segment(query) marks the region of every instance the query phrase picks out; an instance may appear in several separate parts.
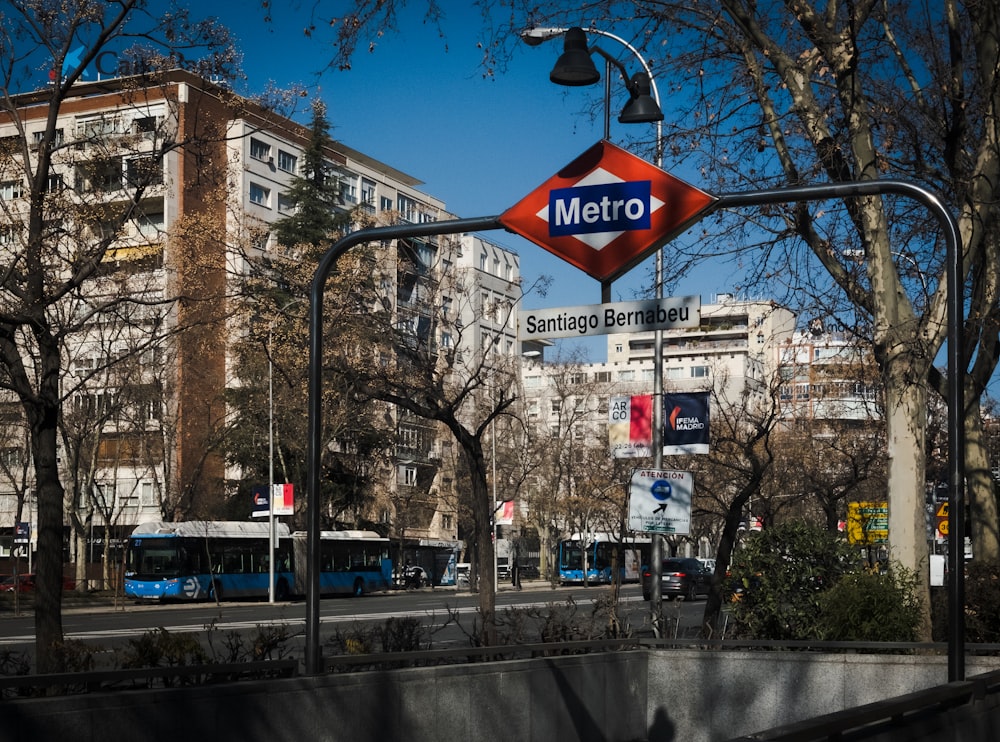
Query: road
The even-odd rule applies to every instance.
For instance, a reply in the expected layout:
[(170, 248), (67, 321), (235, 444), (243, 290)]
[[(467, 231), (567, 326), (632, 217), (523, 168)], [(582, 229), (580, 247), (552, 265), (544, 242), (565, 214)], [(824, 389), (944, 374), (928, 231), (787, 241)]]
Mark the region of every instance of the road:
[[(116, 607), (108, 605), (65, 608), (63, 615), (64, 637), (108, 648), (125, 644), (127, 640), (161, 627), (172, 633), (203, 632), (209, 627), (220, 632), (252, 632), (263, 626), (284, 626), (292, 637), (291, 645), (297, 648), (304, 640), (306, 608), (303, 600), (272, 604), (262, 602), (139, 604), (127, 602)], [(467, 646), (477, 615), (478, 595), (447, 588), (426, 589), (372, 594), (357, 598), (329, 598), (321, 601), (321, 638), (365, 624), (382, 623), (390, 618), (417, 617), (434, 647)], [(502, 622), (506, 610), (514, 607), (533, 613), (554, 607), (583, 621), (592, 614), (594, 601), (608, 598), (610, 587), (551, 587), (547, 582), (529, 583), (520, 591), (500, 588), (496, 601), (498, 616)], [(35, 620), (29, 611), (18, 616), (0, 613), (0, 648), (22, 651), (33, 649)], [(643, 601), (637, 585), (625, 585), (621, 594), (621, 615), (635, 634), (650, 636), (650, 603)], [(700, 600), (693, 603), (663, 602), (663, 614), (671, 628), (678, 619), (681, 635), (699, 625), (705, 602)], [(527, 641), (540, 641), (538, 632), (526, 631)]]

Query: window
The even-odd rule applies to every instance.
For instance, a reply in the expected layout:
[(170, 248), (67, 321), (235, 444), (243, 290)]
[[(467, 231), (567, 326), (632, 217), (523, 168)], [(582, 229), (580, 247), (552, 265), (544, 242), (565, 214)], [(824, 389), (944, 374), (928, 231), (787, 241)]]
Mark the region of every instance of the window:
[(570, 384), (575, 385), (580, 385), (586, 383), (587, 375), (585, 372), (575, 372), (570, 375)]
[(630, 382), (635, 380), (635, 370), (621, 370), (618, 375), (619, 381)]
[(91, 161), (82, 166), (82, 171), (88, 191), (107, 192), (118, 190), (122, 187), (122, 159), (118, 157), (110, 157)]
[(5, 200), (9, 200), (22, 197), (24, 192), (23, 183), (19, 180), (13, 180), (0, 183), (0, 199)]
[[(132, 127), (134, 133), (148, 135), (155, 133), (157, 121), (155, 116), (147, 116), (145, 117), (140, 117), (133, 120)], [(148, 136), (144, 138), (152, 138)]]
[(709, 377), (709, 366), (692, 366), (690, 370), (690, 378), (705, 378)]
[(59, 192), (65, 189), (65, 182), (62, 174), (50, 174), (46, 186), (48, 192)]
[(379, 209), (382, 211), (390, 211), (393, 207), (393, 203), (391, 198), (385, 197), (384, 196), (380, 198), (380, 202)]
[(527, 413), (529, 417), (537, 417), (539, 414), (539, 405), (538, 400), (529, 400), (527, 404)]
[(403, 219), (410, 222), (416, 221), (417, 213), (417, 204), (415, 200), (403, 195), (399, 195), (397, 201), (397, 207), (400, 214)]
[(550, 401), (550, 406), (551, 414), (557, 415), (561, 412), (562, 408), (562, 400), (558, 399), (554, 399)]
[(281, 170), (295, 175), (297, 171), (297, 158), (295, 155), (280, 149), (278, 151), (278, 156), (277, 167)]
[(277, 210), (282, 213), (290, 213), (294, 211), (295, 205), (291, 197), (287, 194), (283, 193), (279, 193), (277, 197)]
[(162, 211), (157, 212), (141, 212), (135, 218), (135, 230), (137, 235), (147, 240), (153, 240), (159, 237), (164, 227), (164, 215)]
[(157, 505), (154, 487), (152, 482), (142, 482), (140, 492), (140, 502), (143, 507), (152, 507)]
[(595, 382), (602, 383), (609, 383), (611, 380), (611, 371), (599, 371), (595, 373), (594, 378)]
[(134, 187), (163, 184), (163, 171), (160, 159), (156, 157), (147, 156), (132, 158), (127, 161), (126, 176), (129, 186)]
[(350, 203), (357, 203), (357, 191), (356, 178), (349, 175), (341, 175), (338, 180), (339, 188), (339, 195), (342, 201)]
[(481, 271), (487, 271), (488, 261), (488, 257), (485, 252), (480, 255), (479, 267)]
[(361, 201), (366, 204), (374, 205), (376, 196), (376, 183), (366, 178), (362, 178), (361, 183)]
[(262, 160), (268, 160), (271, 156), (271, 146), (265, 142), (262, 141), (255, 138), (250, 138), (250, 156), (255, 159)]
[(446, 349), (452, 347), (453, 343), (451, 333), (446, 331), (441, 333), (441, 346)]
[(266, 188), (255, 183), (250, 183), (249, 196), (251, 202), (260, 205), (265, 206), (269, 206), (270, 189)]
[(665, 378), (674, 380), (681, 379), (685, 378), (685, 371), (687, 370), (682, 367), (669, 367), (665, 369)]
[(401, 477), (402, 484), (406, 486), (416, 486), (417, 482), (417, 470), (415, 466), (404, 465), (400, 467)]
[[(54, 148), (62, 144), (64, 138), (63, 129), (59, 128), (54, 131), (54, 135), (52, 144)], [(32, 136), (33, 148), (37, 149), (45, 135), (45, 131), (35, 131)]]

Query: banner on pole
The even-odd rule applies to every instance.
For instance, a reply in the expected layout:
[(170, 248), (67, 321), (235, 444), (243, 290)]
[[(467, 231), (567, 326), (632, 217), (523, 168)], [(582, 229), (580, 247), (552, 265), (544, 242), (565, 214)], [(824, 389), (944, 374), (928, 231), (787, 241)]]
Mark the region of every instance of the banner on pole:
[[(710, 397), (709, 392), (691, 392), (687, 393), (664, 393), (663, 398), (664, 407), (663, 422), (663, 455), (709, 454), (709, 413)], [(652, 456), (653, 407), (651, 395), (613, 396), (609, 404), (609, 447), (613, 458), (639, 458)]]
[(707, 392), (675, 393), (664, 394), (664, 416), (663, 453), (667, 455), (706, 454), (710, 453), (709, 440), (709, 418), (710, 396)]
[(255, 486), (252, 491), (253, 497), (252, 517), (285, 516), (294, 515), (294, 485), (287, 483)]

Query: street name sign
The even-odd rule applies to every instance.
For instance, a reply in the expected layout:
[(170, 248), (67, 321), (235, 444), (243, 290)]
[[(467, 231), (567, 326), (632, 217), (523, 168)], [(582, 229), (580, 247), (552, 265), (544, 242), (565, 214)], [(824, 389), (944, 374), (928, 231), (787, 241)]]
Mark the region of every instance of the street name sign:
[(600, 141), (500, 216), (499, 221), (508, 229), (524, 237), (603, 282), (609, 282), (621, 275), (696, 221), (716, 202), (717, 198), (694, 187), (608, 141)]
[(701, 323), (701, 297), (694, 296), (558, 308), (523, 310), (518, 313), (518, 335), (520, 340), (566, 338), (583, 336), (641, 332), (679, 328), (697, 328)]

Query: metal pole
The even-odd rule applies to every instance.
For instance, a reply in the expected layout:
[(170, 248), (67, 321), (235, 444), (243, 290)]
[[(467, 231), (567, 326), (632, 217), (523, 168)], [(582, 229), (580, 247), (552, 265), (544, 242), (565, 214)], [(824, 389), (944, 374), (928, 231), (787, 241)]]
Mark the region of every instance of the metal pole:
[(719, 196), (715, 209), (809, 200), (837, 199), (891, 193), (909, 197), (925, 205), (937, 219), (946, 242), (947, 338), (947, 384), (949, 479), (949, 503), (948, 656), (948, 681), (952, 682), (965, 680), (965, 599), (964, 572), (965, 448), (963, 382), (965, 370), (962, 356), (964, 328), (964, 278), (960, 232), (956, 220), (937, 195), (917, 185), (905, 181), (877, 180), (769, 190)]
[[(655, 469), (662, 469), (663, 463), (663, 330), (655, 330), (654, 335), (654, 376), (652, 449)], [(662, 536), (652, 533), (650, 561), (651, 583), (650, 588), (651, 595), (650, 604), (652, 629), (655, 637), (662, 637), (662, 598), (661, 585), (662, 563)], [(588, 32), (614, 40), (629, 50), (639, 63), (650, 81), (651, 94), (661, 112), (662, 107), (655, 78), (647, 62), (635, 47), (620, 36), (600, 29), (588, 28)], [(611, 61), (605, 55), (605, 139), (610, 140), (610, 91)], [(663, 247), (656, 251), (655, 266), (655, 298), (663, 299)], [(655, 145), (656, 157), (656, 166), (662, 169), (663, 158), (662, 122), (657, 120)], [(602, 291), (602, 302), (610, 302), (610, 291)]]
[(419, 224), (407, 224), (365, 229), (347, 235), (336, 243), (323, 255), (314, 274), (310, 290), (310, 326), (308, 392), (307, 487), (307, 568), (305, 668), (307, 674), (318, 675), (323, 671), (322, 651), (319, 635), (320, 620), (319, 587), (320, 506), (322, 447), (322, 365), (323, 343), (323, 304), (325, 284), (338, 258), (354, 246), (367, 242), (385, 241), (422, 236), (430, 236), (497, 229), (503, 229), (499, 215)]
[(274, 496), (274, 458), (273, 435), (274, 431), (273, 412), (273, 377), (272, 338), (273, 320), (272, 327), (269, 327), (268, 338), (268, 385), (269, 407), (269, 434), (268, 438), (269, 448), (268, 506), (269, 532), (269, 577), (268, 598), (270, 605), (275, 603), (275, 523), (273, 502)]

